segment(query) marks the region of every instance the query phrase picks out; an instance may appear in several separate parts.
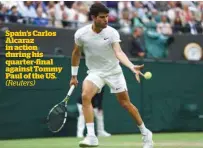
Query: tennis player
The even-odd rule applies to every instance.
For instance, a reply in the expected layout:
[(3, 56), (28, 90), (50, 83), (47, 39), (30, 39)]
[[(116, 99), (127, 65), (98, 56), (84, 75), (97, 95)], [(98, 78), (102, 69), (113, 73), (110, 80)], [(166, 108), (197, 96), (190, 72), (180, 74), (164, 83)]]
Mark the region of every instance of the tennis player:
[[(97, 131), (97, 136), (105, 137), (109, 137), (112, 135), (106, 131), (104, 127), (105, 126), (104, 122), (103, 107), (102, 105), (104, 92), (104, 88), (102, 88), (101, 93), (96, 94), (92, 99), (92, 103), (95, 119), (96, 117)], [(82, 108), (82, 98), (81, 95), (78, 99), (77, 105), (79, 113), (77, 124), (77, 136), (78, 138), (82, 138), (84, 136), (85, 122), (84, 116)]]
[(80, 147), (97, 147), (99, 144), (98, 139), (95, 135), (94, 124), (93, 118), (94, 118), (93, 112), (93, 108), (91, 102), (92, 98), (96, 93), (100, 92), (104, 85), (106, 84), (110, 87), (111, 93), (115, 93), (119, 103), (126, 109), (136, 122), (140, 130), (143, 137), (143, 148), (153, 148), (152, 132), (146, 128), (139, 113), (137, 108), (131, 103), (128, 93), (126, 83), (121, 67), (118, 62), (120, 62), (131, 70), (136, 76), (137, 81), (140, 82), (140, 71), (145, 65), (134, 65), (128, 58), (122, 50), (119, 43), (121, 40), (118, 32), (113, 28), (107, 25), (108, 23), (108, 15), (109, 11), (107, 7), (100, 3), (94, 3), (90, 8), (90, 13), (93, 20), (92, 24), (85, 26), (77, 30), (75, 34), (75, 43), (74, 48), (72, 54), (72, 76), (70, 81), (70, 85), (77, 85), (78, 83), (77, 77), (81, 54), (82, 51), (85, 55), (86, 64), (88, 68), (88, 75), (83, 82), (82, 93), (82, 103), (83, 111), (86, 123), (87, 130), (87, 134), (83, 141), (78, 142)]

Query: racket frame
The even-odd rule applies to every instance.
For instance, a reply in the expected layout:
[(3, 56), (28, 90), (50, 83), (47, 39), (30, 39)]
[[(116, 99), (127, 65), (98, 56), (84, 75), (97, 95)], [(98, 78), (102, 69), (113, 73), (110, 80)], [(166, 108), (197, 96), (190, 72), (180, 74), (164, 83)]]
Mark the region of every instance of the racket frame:
[[(66, 122), (67, 118), (67, 104), (73, 91), (75, 87), (76, 86), (72, 85), (69, 90), (67, 94), (66, 95), (66, 96), (61, 102), (57, 104), (53, 107), (52, 108), (49, 112), (47, 117), (47, 121), (48, 127), (51, 132), (56, 133), (60, 131), (64, 126)], [(65, 107), (66, 109), (62, 125), (61, 124), (60, 128), (57, 129), (59, 130), (52, 130), (49, 125), (49, 117), (53, 110), (60, 104), (63, 104), (61, 103), (65, 103)]]

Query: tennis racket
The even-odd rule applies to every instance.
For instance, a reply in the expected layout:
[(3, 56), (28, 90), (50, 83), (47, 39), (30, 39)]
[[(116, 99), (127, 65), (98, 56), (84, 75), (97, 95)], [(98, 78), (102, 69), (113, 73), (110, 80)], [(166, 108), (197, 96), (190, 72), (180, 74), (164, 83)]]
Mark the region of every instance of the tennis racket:
[(48, 115), (47, 118), (47, 123), (48, 127), (51, 132), (56, 133), (60, 131), (64, 126), (66, 122), (67, 118), (67, 113), (68, 115), (67, 108), (67, 102), (68, 102), (71, 95), (75, 87), (76, 86), (72, 85), (69, 90), (66, 96), (61, 102), (57, 104), (50, 110)]

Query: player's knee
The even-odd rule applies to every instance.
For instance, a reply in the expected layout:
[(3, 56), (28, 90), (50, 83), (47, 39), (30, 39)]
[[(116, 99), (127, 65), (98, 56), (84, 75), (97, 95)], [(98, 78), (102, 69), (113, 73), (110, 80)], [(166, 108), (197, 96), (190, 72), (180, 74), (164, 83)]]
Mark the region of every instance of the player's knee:
[(125, 101), (127, 100), (123, 101), (125, 100), (121, 101), (120, 102), (120, 103), (122, 107), (127, 109), (128, 108), (131, 106), (131, 102), (129, 101)]
[(137, 107), (136, 107), (132, 104), (132, 105), (134, 109), (138, 114), (139, 111)]
[(90, 104), (91, 103), (91, 99), (92, 99), (90, 95), (87, 93), (83, 92), (82, 95), (82, 99), (83, 105), (85, 103), (86, 104)]

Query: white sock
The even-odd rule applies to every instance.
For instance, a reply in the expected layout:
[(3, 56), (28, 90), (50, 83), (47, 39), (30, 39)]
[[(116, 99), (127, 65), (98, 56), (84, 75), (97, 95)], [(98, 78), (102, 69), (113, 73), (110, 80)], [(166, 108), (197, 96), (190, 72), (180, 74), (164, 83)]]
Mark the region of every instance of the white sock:
[(145, 126), (143, 122), (140, 126), (138, 126), (142, 135), (145, 135), (146, 134), (148, 130)]
[(91, 136), (95, 136), (94, 123), (86, 123), (87, 131), (87, 135)]

